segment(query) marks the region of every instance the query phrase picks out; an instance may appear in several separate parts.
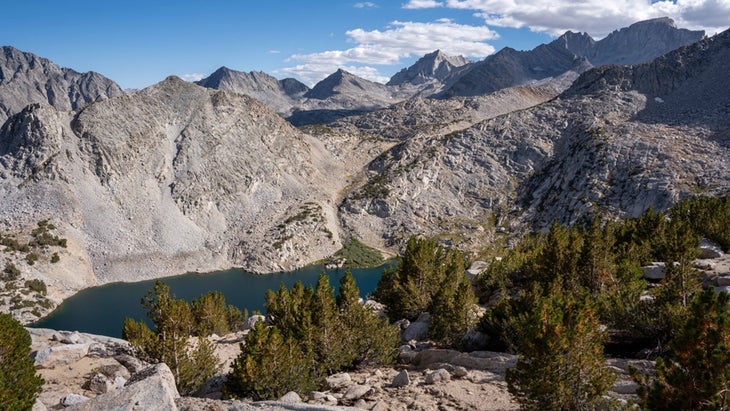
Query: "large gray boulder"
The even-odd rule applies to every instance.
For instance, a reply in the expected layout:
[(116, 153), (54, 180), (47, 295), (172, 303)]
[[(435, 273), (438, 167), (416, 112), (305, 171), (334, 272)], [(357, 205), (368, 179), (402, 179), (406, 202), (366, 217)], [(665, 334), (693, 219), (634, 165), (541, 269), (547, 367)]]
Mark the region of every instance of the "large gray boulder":
[(415, 322), (410, 323), (410, 325), (403, 331), (402, 336), (402, 341), (406, 342), (414, 340), (419, 341), (426, 339), (428, 335), (428, 331), (430, 324), (431, 319), (429, 313), (422, 313)]
[(75, 362), (86, 356), (89, 350), (89, 344), (69, 344), (57, 346), (48, 347), (35, 353), (34, 364), (37, 368), (51, 368), (60, 365), (70, 364)]
[(171, 411), (178, 410), (175, 401), (179, 396), (172, 373), (166, 364), (162, 363), (150, 367), (138, 373), (134, 374), (123, 388), (112, 391), (68, 408), (71, 411), (94, 411), (98, 410), (121, 411), (143, 410), (148, 411)]

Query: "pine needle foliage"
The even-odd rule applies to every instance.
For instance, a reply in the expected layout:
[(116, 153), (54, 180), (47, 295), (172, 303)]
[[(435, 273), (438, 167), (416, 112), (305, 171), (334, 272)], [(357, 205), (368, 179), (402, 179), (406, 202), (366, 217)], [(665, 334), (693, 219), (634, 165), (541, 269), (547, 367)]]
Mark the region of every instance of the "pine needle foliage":
[(30, 351), (31, 339), (29, 334), (18, 321), (13, 318), (10, 314), (0, 313), (0, 409), (7, 410), (31, 410), (35, 401), (41, 390), (44, 380), (36, 374), (33, 360), (29, 357)]
[(652, 410), (730, 410), (730, 321), (730, 295), (723, 293), (716, 294), (713, 290), (706, 290), (697, 295), (691, 305), (687, 320), (679, 329), (679, 333), (669, 344), (668, 350), (664, 357), (658, 359), (654, 377), (633, 375), (641, 385), (639, 392), (642, 408)]
[(278, 291), (267, 291), (265, 304), (268, 324), (258, 323), (249, 333), (224, 387), (224, 397), (251, 397), (258, 400), (274, 399), (291, 390), (303, 394), (321, 387), (326, 376), (344, 370), (366, 365), (385, 365), (394, 361), (399, 338), (398, 330), (359, 303), (359, 291), (349, 270), (340, 281), (340, 292), (336, 297), (325, 272), (320, 276), (315, 287), (305, 287), (299, 281), (289, 290), (282, 284)]
[(526, 297), (533, 302), (532, 309), (519, 318), (518, 338), (517, 347), (520, 353), (516, 367), (508, 371), (506, 377), (509, 390), (525, 410), (593, 410), (602, 399), (603, 394), (611, 387), (615, 377), (605, 365), (603, 354), (604, 333), (601, 329), (596, 310), (587, 294), (579, 297), (564, 289), (562, 279), (558, 278), (545, 291), (537, 284)]
[(402, 258), (396, 269), (387, 269), (383, 274), (374, 293), (374, 298), (386, 305), (386, 313), (392, 322), (405, 318), (414, 321), (421, 313), (430, 312), (432, 321), (429, 328), (429, 334), (435, 341), (447, 346), (458, 344), (461, 338), (476, 322), (475, 305), (476, 301), (471, 282), (465, 275), (468, 264), (466, 256), (458, 249), (439, 246), (435, 239), (411, 237), (408, 242)]
[[(221, 364), (214, 352), (212, 344), (206, 338), (190, 339), (200, 327), (196, 320), (190, 305), (185, 301), (170, 295), (169, 287), (163, 282), (158, 280), (141, 301), (142, 306), (147, 310), (147, 315), (153, 324), (153, 329), (149, 328), (145, 322), (126, 318), (123, 326), (122, 338), (128, 340), (142, 357), (148, 361), (155, 363), (163, 362), (169, 366), (175, 378), (178, 390), (183, 395), (192, 394), (220, 369)], [(220, 315), (224, 318), (227, 312), (223, 311)], [(226, 307), (224, 301), (221, 307)]]

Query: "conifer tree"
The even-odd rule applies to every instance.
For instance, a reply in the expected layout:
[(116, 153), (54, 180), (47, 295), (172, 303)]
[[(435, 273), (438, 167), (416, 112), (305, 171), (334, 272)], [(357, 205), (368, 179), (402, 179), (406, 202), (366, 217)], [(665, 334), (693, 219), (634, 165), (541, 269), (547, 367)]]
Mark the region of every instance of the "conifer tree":
[(33, 360), (29, 357), (30, 351), (31, 339), (29, 334), (18, 321), (13, 318), (10, 314), (0, 313), (0, 409), (9, 410), (31, 410), (36, 398), (41, 391), (44, 380), (36, 374)]
[(642, 384), (639, 393), (643, 407), (652, 410), (730, 410), (730, 331), (730, 296), (725, 293), (716, 294), (713, 290), (709, 289), (700, 293), (691, 305), (688, 318), (681, 328), (678, 335), (670, 341), (668, 350), (664, 357), (657, 360), (655, 377), (635, 377)]
[(123, 328), (123, 338), (127, 338), (143, 357), (152, 362), (164, 362), (169, 366), (175, 378), (178, 390), (183, 394), (189, 394), (193, 392), (216, 372), (221, 365), (208, 342), (200, 339), (192, 347), (188, 340), (196, 333), (196, 326), (190, 306), (187, 302), (170, 296), (169, 287), (163, 282), (158, 280), (152, 289), (143, 298), (141, 302), (154, 326), (151, 331), (142, 321), (136, 322), (131, 319), (126, 319)]
[(525, 410), (582, 410), (593, 409), (602, 396), (611, 386), (615, 378), (605, 366), (603, 355), (604, 334), (600, 329), (598, 317), (589, 297), (578, 297), (563, 289), (562, 281), (558, 277), (545, 292), (537, 283), (526, 298), (533, 300), (532, 309), (518, 319), (521, 327), (517, 328), (519, 356), (516, 367), (508, 371), (506, 377), (509, 391), (515, 396)]
[(262, 322), (257, 322), (246, 338), (245, 344), (241, 344), (241, 352), (232, 365), (232, 369), (223, 388), (223, 394), (225, 398), (249, 396), (256, 400), (268, 400), (278, 398), (290, 391), (305, 393), (318, 389), (322, 381), (323, 377), (313, 365), (314, 360), (313, 355), (302, 349), (292, 337), (284, 337), (276, 326), (268, 326)]

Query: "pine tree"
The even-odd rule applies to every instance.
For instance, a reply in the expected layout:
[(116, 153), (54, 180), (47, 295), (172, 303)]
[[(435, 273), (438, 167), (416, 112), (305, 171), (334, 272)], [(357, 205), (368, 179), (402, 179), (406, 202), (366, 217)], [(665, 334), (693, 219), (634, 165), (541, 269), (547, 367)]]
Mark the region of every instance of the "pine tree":
[(226, 305), (225, 296), (220, 291), (211, 291), (192, 301), (191, 306), (196, 326), (196, 335), (201, 336), (207, 336), (213, 334), (224, 335), (238, 329), (242, 324), (243, 316), (240, 310), (234, 306), (230, 305)]
[(527, 298), (534, 302), (532, 310), (521, 316), (517, 347), (520, 353), (516, 367), (508, 371), (506, 377), (509, 391), (515, 396), (525, 410), (584, 410), (593, 409), (602, 396), (611, 386), (615, 378), (605, 366), (603, 355), (604, 334), (600, 329), (598, 317), (589, 297), (577, 297), (563, 289), (562, 281), (558, 277), (545, 293), (539, 285), (534, 286)]
[(431, 323), (429, 327), (429, 336), (435, 341), (445, 346), (453, 346), (458, 344), (469, 329), (475, 324), (477, 319), (476, 302), (471, 282), (464, 274), (458, 275), (465, 267), (454, 267), (454, 274), (444, 279), (439, 291), (434, 297), (430, 310), (431, 316)]
[(653, 410), (730, 410), (730, 321), (730, 296), (725, 293), (715, 294), (714, 290), (705, 290), (697, 296), (691, 305), (688, 318), (679, 330), (679, 334), (670, 342), (666, 355), (657, 361), (655, 378), (638, 377), (641, 387), (639, 391), (642, 407)]
[(126, 318), (123, 328), (122, 336), (129, 340), (141, 356), (152, 362), (163, 362), (169, 366), (175, 378), (178, 389), (182, 394), (189, 394), (193, 392), (212, 376), (220, 369), (220, 364), (210, 345), (200, 339), (194, 346), (189, 343), (190, 337), (196, 334), (197, 326), (190, 306), (185, 300), (177, 299), (170, 295), (169, 288), (164, 282), (158, 280), (152, 289), (142, 299), (141, 304), (147, 311), (147, 315), (153, 324), (153, 330), (149, 329), (145, 323)]
[(31, 410), (36, 398), (41, 391), (44, 381), (35, 371), (33, 360), (29, 357), (30, 351), (31, 339), (29, 334), (18, 321), (13, 318), (10, 314), (0, 313), (0, 409), (9, 410)]
[(314, 361), (313, 356), (299, 346), (293, 338), (285, 338), (276, 326), (266, 326), (263, 322), (257, 322), (253, 329), (247, 335), (245, 344), (241, 344), (241, 354), (234, 360), (231, 371), (223, 388), (223, 394), (225, 398), (239, 397), (250, 397), (256, 400), (269, 400), (278, 398), (290, 391), (303, 393), (318, 389), (322, 382), (323, 378), (312, 365)]

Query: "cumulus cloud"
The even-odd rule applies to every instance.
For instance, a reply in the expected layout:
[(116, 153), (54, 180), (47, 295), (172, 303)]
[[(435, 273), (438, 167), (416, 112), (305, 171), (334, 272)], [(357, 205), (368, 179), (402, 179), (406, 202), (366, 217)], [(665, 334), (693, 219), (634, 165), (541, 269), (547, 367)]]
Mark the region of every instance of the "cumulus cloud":
[(540, 0), (523, 1), (515, 0), (447, 0), (440, 2), (425, 0), (410, 0), (403, 8), (431, 8), (444, 6), (455, 9), (472, 10), (488, 24), (492, 26), (518, 28), (527, 27), (534, 31), (558, 35), (568, 30), (587, 32), (596, 38), (601, 38), (616, 29), (627, 26), (637, 21), (666, 16), (672, 18), (679, 27), (706, 30), (710, 35), (726, 29), (730, 21), (730, 0), (664, 0), (653, 2), (649, 0)]
[[(438, 49), (448, 54), (482, 58), (494, 52), (494, 47), (486, 42), (498, 38), (497, 33), (484, 26), (474, 26), (458, 24), (448, 19), (442, 19), (432, 22), (408, 22), (394, 21), (384, 30), (375, 30), (369, 31), (359, 28), (346, 32), (349, 42), (354, 43), (354, 47), (344, 50), (332, 50), (308, 54), (294, 54), (287, 61), (300, 62), (295, 66), (284, 70), (307, 81), (318, 81), (339, 68), (343, 68), (357, 75), (364, 73), (363, 77), (379, 82), (388, 81), (371, 66), (396, 64), (405, 58), (426, 54)], [(346, 65), (353, 70), (348, 70)]]
[(437, 7), (443, 7), (444, 4), (440, 1), (432, 0), (411, 0), (402, 7), (409, 9), (434, 8)]
[(206, 77), (206, 75), (205, 74), (197, 73), (191, 73), (187, 74), (183, 74), (179, 77), (184, 80), (189, 82), (193, 82), (198, 81)]
[(356, 8), (374, 8), (378, 5), (372, 2), (357, 2), (359, 3), (355, 3), (354, 6)]

